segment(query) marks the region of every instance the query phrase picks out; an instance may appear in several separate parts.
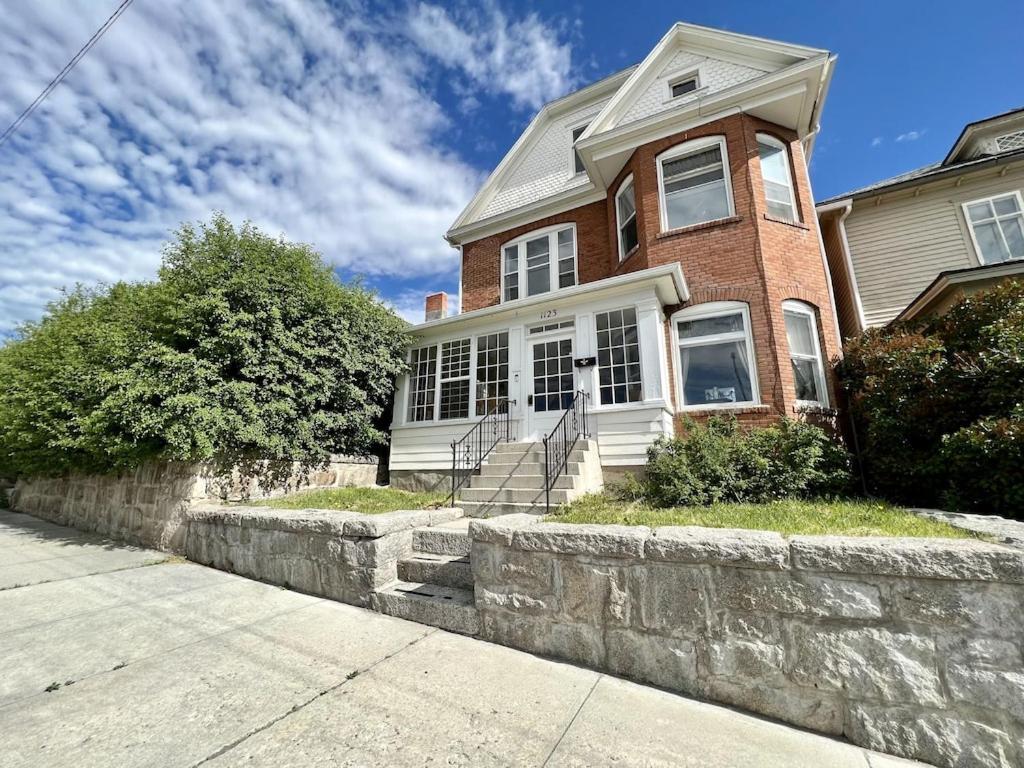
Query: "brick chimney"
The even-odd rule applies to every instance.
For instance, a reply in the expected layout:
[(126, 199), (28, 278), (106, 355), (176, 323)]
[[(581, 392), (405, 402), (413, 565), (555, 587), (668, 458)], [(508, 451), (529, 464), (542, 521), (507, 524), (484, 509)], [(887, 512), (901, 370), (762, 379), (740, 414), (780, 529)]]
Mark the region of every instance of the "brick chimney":
[(430, 294), (426, 297), (425, 312), (425, 319), (427, 322), (444, 318), (448, 315), (448, 295), (444, 292)]

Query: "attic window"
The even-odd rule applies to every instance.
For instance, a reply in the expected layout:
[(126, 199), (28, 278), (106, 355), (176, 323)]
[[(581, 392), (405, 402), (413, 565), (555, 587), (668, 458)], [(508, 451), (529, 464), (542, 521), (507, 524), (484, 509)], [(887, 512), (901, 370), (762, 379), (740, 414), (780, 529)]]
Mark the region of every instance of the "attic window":
[(998, 152), (1005, 152), (1024, 149), (1024, 130), (1015, 132), (1000, 136), (995, 139), (995, 145)]
[(579, 174), (585, 172), (585, 167), (579, 154), (575, 147), (575, 145), (580, 136), (584, 133), (588, 126), (587, 124), (572, 129), (573, 160), (574, 164), (574, 173)]
[(698, 77), (693, 75), (672, 81), (670, 81), (669, 86), (671, 98), (677, 98), (697, 90), (698, 86)]

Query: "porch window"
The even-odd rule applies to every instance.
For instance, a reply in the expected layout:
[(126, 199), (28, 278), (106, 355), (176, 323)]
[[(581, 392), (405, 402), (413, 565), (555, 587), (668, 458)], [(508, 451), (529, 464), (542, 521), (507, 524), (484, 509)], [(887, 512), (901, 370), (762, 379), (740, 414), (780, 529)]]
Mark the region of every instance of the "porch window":
[(1024, 258), (1024, 206), (1019, 192), (974, 201), (963, 205), (970, 228), (976, 251), (982, 264), (993, 264), (1015, 259)]
[(441, 343), (441, 350), (439, 416), (440, 420), (463, 418), (469, 417), (471, 346), (470, 338)]
[(619, 260), (622, 261), (638, 245), (638, 235), (633, 176), (629, 174), (623, 182), (616, 196), (616, 207), (619, 253)]
[(792, 178), (789, 164), (787, 147), (781, 142), (768, 134), (756, 134), (767, 209), (771, 216), (790, 222), (797, 222), (797, 217)]
[(523, 296), (519, 286), (525, 286), (525, 296), (533, 296), (549, 292), (556, 288), (567, 288), (577, 284), (576, 225), (560, 225), (529, 234), (502, 247), (502, 301), (513, 301)]
[(659, 176), (662, 230), (666, 231), (729, 217), (733, 213), (725, 140), (721, 136), (691, 141), (673, 148), (659, 156), (657, 165)]
[(477, 337), (476, 392), (475, 415), (484, 416), (503, 399), (507, 399), (508, 393), (509, 363), (508, 362), (509, 348), (508, 331)]
[(822, 360), (818, 338), (816, 313), (811, 306), (798, 301), (788, 301), (783, 303), (784, 317), (794, 379), (796, 390), (796, 398), (799, 403), (826, 406), (828, 402)]
[(413, 422), (428, 421), (434, 421), (435, 401), (435, 387), (437, 367), (437, 345), (412, 350), (411, 361), (409, 405), (409, 421)]
[(673, 316), (679, 353), (679, 389), (683, 408), (696, 409), (730, 407), (757, 404), (758, 398), (752, 355), (753, 347), (750, 332), (749, 310), (746, 304), (738, 302), (713, 302), (685, 309)]
[(598, 365), (600, 403), (604, 405), (638, 402), (643, 399), (642, 383), (636, 311), (633, 307), (596, 314)]

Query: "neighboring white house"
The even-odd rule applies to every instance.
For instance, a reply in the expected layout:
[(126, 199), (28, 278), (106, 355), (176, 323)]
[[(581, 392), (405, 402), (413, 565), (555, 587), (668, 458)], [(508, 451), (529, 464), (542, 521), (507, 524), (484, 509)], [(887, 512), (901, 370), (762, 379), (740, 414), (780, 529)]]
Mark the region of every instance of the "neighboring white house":
[(824, 201), (816, 206), (833, 277), (837, 309), (844, 337), (868, 327), (947, 309), (961, 295), (989, 286), (1007, 277), (1024, 273), (1024, 108), (968, 124), (942, 161)]

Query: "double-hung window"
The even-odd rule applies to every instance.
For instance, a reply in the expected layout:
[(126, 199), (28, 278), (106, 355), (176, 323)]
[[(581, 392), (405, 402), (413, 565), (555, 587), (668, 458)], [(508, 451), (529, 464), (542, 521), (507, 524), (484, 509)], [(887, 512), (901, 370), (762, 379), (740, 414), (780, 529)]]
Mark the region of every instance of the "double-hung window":
[(798, 301), (785, 301), (783, 307), (785, 324), (798, 404), (827, 406), (828, 400), (822, 359), (818, 337), (816, 313), (811, 306)]
[(433, 422), (482, 416), (508, 396), (509, 368), (509, 335), (506, 330), (471, 338), (455, 339), (413, 349), (410, 356), (408, 422)]
[(596, 314), (599, 387), (601, 405), (607, 405), (637, 402), (643, 399), (637, 318), (635, 307)]
[(509, 335), (507, 331), (477, 337), (476, 382), (476, 415), (480, 416), (486, 414), (508, 396), (509, 360)]
[(790, 222), (797, 222), (796, 206), (787, 148), (782, 142), (767, 134), (757, 134), (757, 139), (764, 190), (768, 213), (773, 217)]
[(729, 217), (733, 210), (725, 140), (721, 137), (710, 137), (689, 142), (673, 148), (658, 156), (657, 163), (659, 179), (662, 230), (666, 231)]
[(502, 247), (502, 301), (510, 301), (549, 292), (554, 289), (574, 286), (577, 281), (576, 225), (561, 225), (527, 235)]
[(619, 254), (619, 260), (622, 261), (638, 244), (637, 213), (635, 203), (635, 192), (633, 176), (629, 175), (622, 183), (615, 199), (617, 222)]
[(713, 302), (681, 310), (672, 317), (679, 354), (679, 389), (683, 409), (728, 407), (756, 404), (759, 400), (752, 354), (753, 347), (750, 332), (749, 310), (746, 304), (738, 302)]
[(408, 420), (412, 422), (427, 421), (434, 421), (436, 386), (437, 358), (437, 345), (412, 350), (411, 354), (409, 408)]
[(1024, 206), (1019, 192), (1011, 193), (975, 201), (963, 205), (979, 260), (984, 264), (993, 264), (1015, 259), (1024, 258)]
[(463, 418), (469, 417), (470, 389), (471, 339), (454, 340), (440, 344), (440, 381), (439, 420)]

